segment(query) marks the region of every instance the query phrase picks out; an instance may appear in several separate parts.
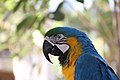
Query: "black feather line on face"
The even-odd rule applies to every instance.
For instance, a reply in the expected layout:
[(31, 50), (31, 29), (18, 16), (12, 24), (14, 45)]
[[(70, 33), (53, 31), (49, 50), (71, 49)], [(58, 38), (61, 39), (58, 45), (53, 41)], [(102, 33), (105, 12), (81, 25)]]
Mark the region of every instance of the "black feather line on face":
[(67, 50), (63, 55), (59, 56), (58, 61), (59, 59), (60, 64), (63, 66), (67, 63), (69, 54), (69, 50)]

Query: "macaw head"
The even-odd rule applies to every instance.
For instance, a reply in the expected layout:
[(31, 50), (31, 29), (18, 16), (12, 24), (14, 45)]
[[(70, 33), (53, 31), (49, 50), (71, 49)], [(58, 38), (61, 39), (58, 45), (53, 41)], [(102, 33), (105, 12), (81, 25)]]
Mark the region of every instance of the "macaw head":
[[(44, 55), (48, 61), (52, 63), (49, 57), (49, 54), (56, 56), (59, 56), (59, 58), (58, 58), (60, 62), (61, 65), (64, 65), (67, 61), (69, 57), (70, 53), (70, 51), (74, 51), (73, 47), (74, 49), (75, 47), (79, 48), (82, 48), (86, 45), (89, 40), (86, 35), (85, 33), (73, 28), (63, 27), (56, 27), (58, 28), (54, 28), (50, 30), (46, 33), (44, 38), (45, 38), (43, 45), (43, 51)], [(81, 50), (83, 49), (78, 49)]]

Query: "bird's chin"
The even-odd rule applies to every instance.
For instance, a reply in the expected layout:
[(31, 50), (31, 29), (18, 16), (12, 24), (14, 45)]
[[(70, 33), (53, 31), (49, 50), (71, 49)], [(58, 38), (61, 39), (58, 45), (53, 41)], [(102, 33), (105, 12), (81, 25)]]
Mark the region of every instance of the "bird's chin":
[(69, 49), (67, 52), (60, 56), (59, 57), (58, 59), (60, 63), (62, 66), (65, 65), (68, 59), (69, 53), (68, 55), (69, 51)]

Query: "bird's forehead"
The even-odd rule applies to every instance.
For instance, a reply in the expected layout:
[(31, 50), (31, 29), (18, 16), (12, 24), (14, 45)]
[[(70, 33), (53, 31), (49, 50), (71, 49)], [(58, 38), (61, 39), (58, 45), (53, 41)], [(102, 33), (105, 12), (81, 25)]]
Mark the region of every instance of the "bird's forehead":
[(68, 37), (72, 35), (71, 33), (75, 31), (75, 30), (70, 28), (64, 27), (58, 27), (51, 29), (47, 32), (45, 36), (47, 35), (48, 36), (59, 34), (63, 34), (64, 36)]
[(45, 40), (54, 41), (59, 41), (64, 38), (64, 39), (68, 38), (66, 37), (62, 34), (54, 34), (56, 35), (46, 36), (45, 35)]
[(85, 35), (85, 33), (76, 29), (72, 28), (64, 27), (57, 27), (52, 29), (51, 29), (47, 32), (45, 36), (47, 35), (48, 36), (59, 34), (65, 34), (63, 35), (67, 37), (76, 36), (80, 36)]
[[(86, 37), (86, 34), (83, 32), (73, 28), (68, 28), (68, 27), (57, 27), (57, 28), (50, 29), (47, 33), (44, 35), (49, 37), (53, 35), (57, 35), (57, 34), (63, 34), (66, 38), (69, 38), (69, 40), (71, 39), (71, 41), (73, 41), (73, 38), (74, 38), (74, 40), (78, 40), (79, 42), (83, 42)], [(71, 37), (72, 37), (72, 38)], [(70, 41), (69, 42), (70, 42)], [(71, 42), (72, 43), (72, 42)]]

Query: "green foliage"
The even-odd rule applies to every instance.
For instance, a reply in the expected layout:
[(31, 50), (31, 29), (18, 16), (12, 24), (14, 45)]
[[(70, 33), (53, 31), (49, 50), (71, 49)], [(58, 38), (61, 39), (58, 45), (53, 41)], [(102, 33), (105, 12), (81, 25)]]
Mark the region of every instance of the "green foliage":
[(18, 32), (22, 30), (23, 31), (24, 31), (31, 28), (32, 26), (35, 22), (37, 18), (38, 17), (33, 15), (29, 15), (25, 17), (17, 26), (16, 32), (17, 31)]
[(45, 33), (44, 29), (42, 28), (44, 27), (42, 27), (45, 22), (46, 19), (48, 15), (44, 16), (41, 18), (42, 17), (38, 18), (37, 22), (38, 20), (38, 25), (37, 29), (40, 30), (41, 34), (44, 35)]
[(20, 6), (21, 4), (24, 0), (20, 0), (16, 5), (13, 10), (13, 12), (16, 12)]
[(62, 21), (64, 19), (64, 15), (62, 11), (61, 13), (61, 9), (62, 7), (64, 2), (61, 2), (57, 8), (56, 11), (49, 14), (49, 18), (54, 19), (52, 20)]

